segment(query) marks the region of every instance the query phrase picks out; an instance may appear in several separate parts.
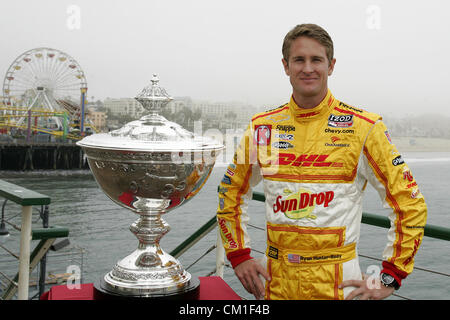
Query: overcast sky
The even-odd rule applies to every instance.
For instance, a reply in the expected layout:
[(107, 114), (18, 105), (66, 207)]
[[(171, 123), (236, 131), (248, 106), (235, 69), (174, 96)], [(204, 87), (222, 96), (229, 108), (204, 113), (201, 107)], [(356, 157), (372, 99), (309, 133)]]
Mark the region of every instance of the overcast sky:
[(449, 2), (444, 0), (411, 1), (351, 0), (308, 1), (294, 0), (146, 0), (93, 0), (87, 1), (45, 0), (33, 1), (0, 1), (0, 75), (2, 79), (10, 65), (22, 52), (39, 47), (49, 47), (61, 50), (76, 59), (85, 72), (88, 84), (88, 96), (103, 99), (107, 97), (134, 97), (142, 88), (150, 83), (152, 73), (157, 73), (161, 80), (160, 84), (173, 96), (183, 96), (214, 101), (240, 101), (259, 106), (275, 107), (288, 101), (291, 93), (290, 84), (281, 64), (281, 47), (284, 36), (294, 25), (302, 23), (317, 23), (328, 31), (334, 41), (336, 62), (335, 70), (329, 81), (329, 87), (339, 100), (385, 115), (436, 113), (450, 115), (448, 93), (450, 89), (450, 35)]

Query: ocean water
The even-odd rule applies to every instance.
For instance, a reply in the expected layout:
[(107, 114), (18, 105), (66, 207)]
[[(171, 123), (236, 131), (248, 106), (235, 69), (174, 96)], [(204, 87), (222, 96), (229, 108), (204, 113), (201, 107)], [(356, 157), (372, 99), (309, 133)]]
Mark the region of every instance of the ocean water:
[[(130, 253), (137, 247), (137, 240), (129, 230), (129, 225), (138, 219), (137, 215), (116, 205), (100, 190), (89, 170), (71, 171), (0, 172), (0, 179), (40, 192), (51, 197), (50, 212), (50, 226), (64, 226), (70, 229), (70, 247), (82, 247), (85, 251), (82, 269), (82, 283), (94, 282), (112, 269), (116, 262)], [(450, 202), (450, 152), (419, 152), (415, 153), (403, 153), (403, 157), (410, 168), (426, 200), (428, 208), (428, 224), (438, 225), (450, 228), (449, 214)], [(171, 227), (171, 231), (162, 238), (161, 246), (168, 253), (215, 215), (217, 204), (217, 187), (226, 169), (224, 166), (216, 166), (206, 184), (193, 200), (163, 216)], [(412, 299), (450, 299), (450, 277), (430, 273), (420, 270), (416, 270), (404, 281), (402, 288), (391, 299), (400, 299), (406, 297)], [(450, 242), (425, 237), (415, 259), (415, 266), (421, 268), (449, 274), (450, 258)], [(195, 276), (204, 276), (215, 270), (215, 249), (207, 254), (198, 263), (192, 264), (216, 243), (217, 235), (217, 228), (179, 258), (184, 267)], [(387, 229), (362, 224), (359, 249), (361, 255), (374, 257), (380, 260), (386, 241)], [(368, 186), (364, 198), (364, 212), (387, 215), (389, 210), (383, 209), (380, 198), (372, 187)], [(265, 217), (263, 202), (252, 201), (249, 206), (250, 223), (263, 228)], [(225, 268), (224, 279), (237, 293), (247, 299), (254, 298), (241, 287), (231, 268)], [(265, 232), (254, 228), (249, 228), (253, 248), (263, 252), (265, 248)], [(10, 222), (20, 225), (20, 207), (14, 203), (8, 202), (5, 207), (5, 216)], [(19, 232), (7, 225), (12, 235), (4, 245), (16, 253), (19, 249)], [(371, 266), (382, 266), (380, 261), (359, 257), (362, 271), (370, 270)], [(33, 227), (41, 227), (42, 222), (35, 210), (33, 216)], [(1, 268), (8, 259), (4, 251), (0, 249), (0, 271), (5, 272)], [(48, 272), (53, 271), (52, 258), (50, 254)], [(64, 272), (65, 265), (60, 263), (58, 272)], [(255, 189), (261, 192), (262, 184)], [(258, 257), (262, 255), (255, 252), (253, 256)]]

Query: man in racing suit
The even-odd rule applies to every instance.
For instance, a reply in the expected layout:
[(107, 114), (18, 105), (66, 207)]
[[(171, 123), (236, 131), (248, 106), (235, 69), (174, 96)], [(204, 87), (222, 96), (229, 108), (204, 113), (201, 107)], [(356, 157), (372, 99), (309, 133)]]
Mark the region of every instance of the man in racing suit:
[[(326, 80), (333, 70), (335, 61), (323, 41), (312, 34), (311, 30), (329, 35), (317, 25), (299, 25), (289, 33), (293, 39), (283, 59), (284, 67), (294, 89), (289, 104), (257, 114), (252, 119), (220, 184), (217, 218), (227, 257), (245, 288), (259, 299), (263, 293), (266, 299), (342, 299), (347, 298), (376, 299), (385, 298), (401, 285), (401, 281), (413, 270), (414, 258), (423, 237), (427, 211), (426, 205), (410, 170), (394, 145), (380, 116), (346, 104), (336, 99), (328, 88)], [(378, 192), (385, 205), (394, 209), (389, 216), (391, 222), (387, 245), (383, 253), (382, 274), (390, 277), (394, 282), (385, 281), (381, 286), (370, 287), (362, 278), (357, 251), (362, 213), (362, 196), (368, 180)], [(253, 187), (262, 180), (264, 184), (267, 229), (266, 267), (262, 267), (251, 257), (250, 241), (246, 226), (248, 221), (247, 204), (251, 197)], [(258, 276), (266, 278), (265, 289)], [(291, 35), (297, 29), (297, 37)]]

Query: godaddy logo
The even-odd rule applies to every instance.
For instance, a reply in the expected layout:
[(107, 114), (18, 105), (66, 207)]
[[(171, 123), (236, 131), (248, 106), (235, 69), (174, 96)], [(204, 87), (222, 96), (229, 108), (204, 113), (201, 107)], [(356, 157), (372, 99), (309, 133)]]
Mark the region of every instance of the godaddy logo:
[(286, 196), (284, 197), (280, 195), (277, 197), (273, 206), (274, 213), (283, 212), (285, 216), (291, 219), (301, 219), (305, 218), (316, 219), (316, 215), (312, 215), (312, 211), (313, 211), (316, 205), (323, 205), (324, 207), (328, 207), (330, 202), (334, 199), (334, 191), (329, 191), (316, 193), (312, 193), (308, 190), (304, 189), (301, 189), (295, 193), (290, 192), (289, 190), (285, 190), (284, 192)]

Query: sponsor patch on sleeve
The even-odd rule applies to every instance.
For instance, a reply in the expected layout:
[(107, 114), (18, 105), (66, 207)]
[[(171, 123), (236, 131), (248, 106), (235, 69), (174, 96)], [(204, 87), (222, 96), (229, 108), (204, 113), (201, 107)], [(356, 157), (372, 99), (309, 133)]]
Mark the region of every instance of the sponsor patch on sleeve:
[(230, 176), (234, 176), (235, 173), (232, 169), (228, 168), (227, 169), (227, 174)]
[(395, 166), (396, 166), (400, 165), (404, 163), (404, 161), (401, 155), (398, 156), (392, 160), (392, 164)]
[(219, 194), (224, 194), (229, 191), (228, 190), (228, 189), (224, 187), (220, 187), (220, 185), (218, 190)]
[(224, 176), (222, 180), (222, 183), (230, 185), (231, 183), (231, 178), (229, 176), (225, 175)]
[(392, 141), (389, 133), (386, 129), (386, 131), (384, 131), (384, 133), (386, 137), (390, 144), (392, 144)]
[(256, 125), (255, 128), (254, 134), (254, 138), (257, 144), (260, 145), (268, 145), (270, 144), (271, 130), (271, 125)]

